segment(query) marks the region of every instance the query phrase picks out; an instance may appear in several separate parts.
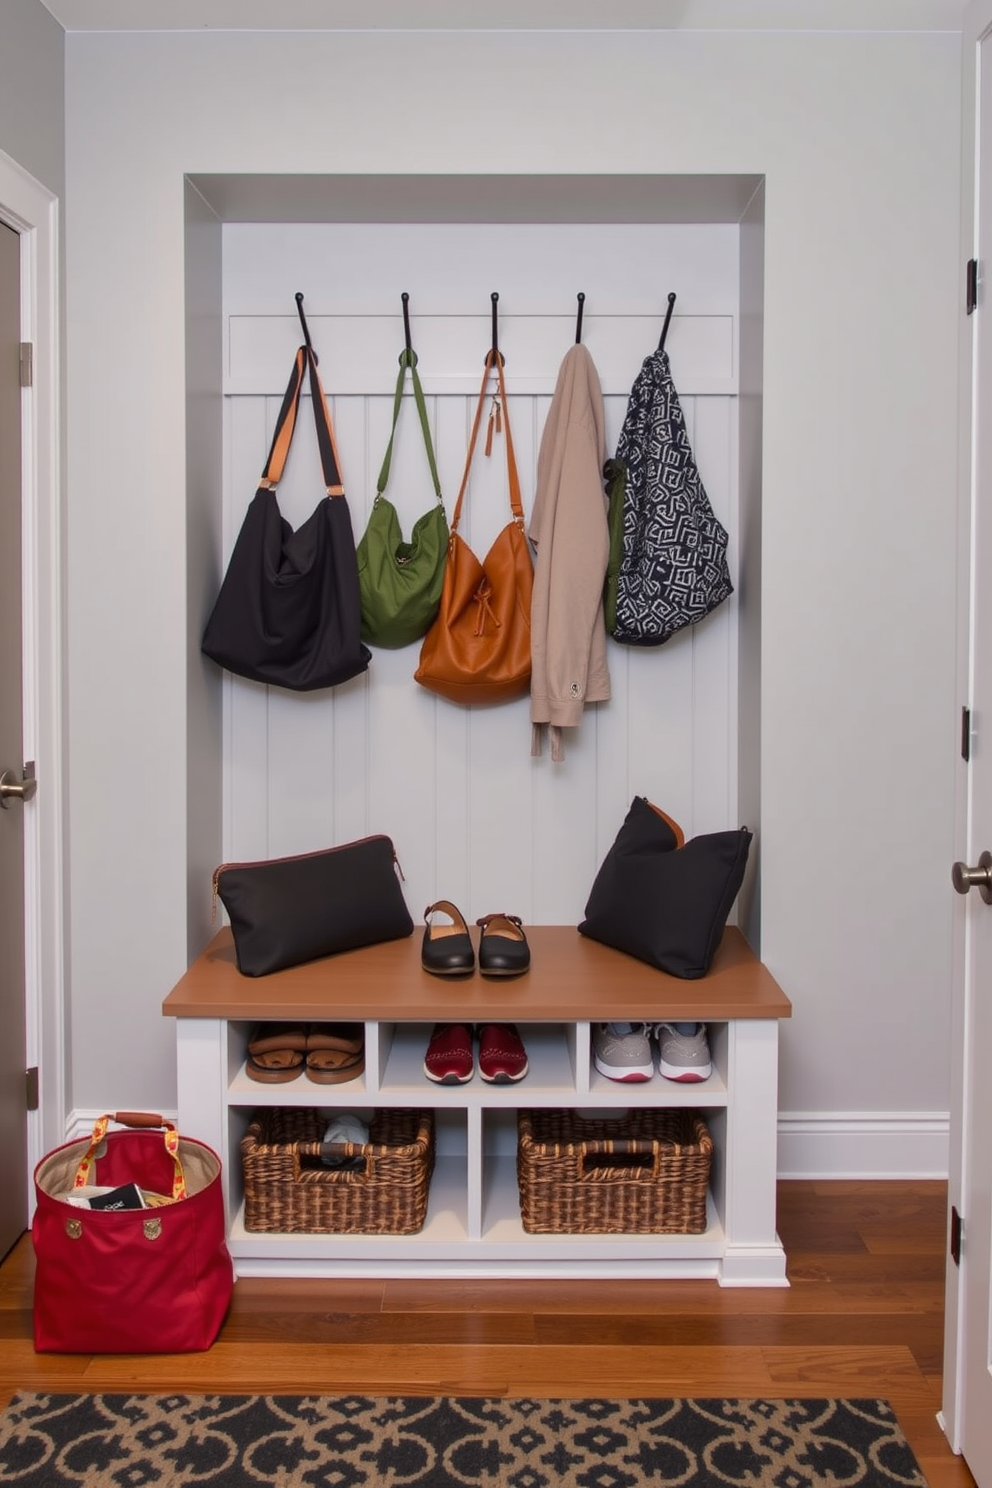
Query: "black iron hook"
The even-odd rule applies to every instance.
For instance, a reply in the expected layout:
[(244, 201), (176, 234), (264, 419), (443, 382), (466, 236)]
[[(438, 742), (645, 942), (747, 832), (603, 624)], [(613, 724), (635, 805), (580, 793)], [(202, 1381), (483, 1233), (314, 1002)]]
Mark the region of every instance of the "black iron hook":
[(404, 330), (406, 350), (409, 354), (412, 350), (409, 311), (409, 293), (402, 292), (401, 297), (403, 309)]
[(313, 355), (315, 363), (319, 363), (319, 359), (313, 349), (311, 338), (303, 307), (304, 296), (302, 292), (297, 292), (295, 296), (298, 312), (302, 327), (306, 345), (308, 349)]
[(505, 366), (505, 359), (498, 347), (498, 316), (497, 307), (499, 296), (497, 292), (491, 292), (492, 334), (492, 354), (494, 365), (497, 357), (501, 364)]
[(676, 297), (675, 292), (670, 292), (668, 296), (668, 304), (658, 349), (663, 350), (665, 345)]
[(584, 292), (578, 292), (577, 297), (578, 306), (577, 313), (575, 337), (575, 343), (580, 345), (582, 330), (583, 310), (585, 298)]

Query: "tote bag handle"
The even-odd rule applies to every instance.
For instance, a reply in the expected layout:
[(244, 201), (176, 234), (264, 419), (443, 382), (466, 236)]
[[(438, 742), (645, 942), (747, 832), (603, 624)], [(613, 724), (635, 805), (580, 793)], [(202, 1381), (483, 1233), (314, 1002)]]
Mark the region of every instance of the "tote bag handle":
[(93, 1164), (107, 1135), (108, 1126), (111, 1120), (133, 1129), (163, 1129), (164, 1146), (173, 1164), (172, 1198), (176, 1200), (185, 1198), (187, 1193), (184, 1173), (179, 1151), (179, 1133), (174, 1123), (164, 1119), (159, 1115), (149, 1113), (119, 1112), (113, 1115), (106, 1114), (97, 1119), (94, 1125), (88, 1149), (80, 1160), (73, 1182), (73, 1190), (88, 1185)]
[(467, 455), (465, 467), (450, 527), (451, 535), (455, 534), (460, 518), (463, 500), (467, 486), (484, 404), (491, 372), (494, 366), (497, 372), (499, 390), (496, 404), (490, 418), (498, 421), (501, 414), (505, 429), (507, 464), (509, 483), (509, 500), (514, 520), (523, 531), (524, 525), (524, 515), (507, 407), (502, 356), (497, 350), (491, 349), (486, 355), (485, 369)]
[(395, 389), (392, 429), (377, 483), (374, 506), (383, 495), (388, 483), (394, 439), (401, 408), (407, 369), (410, 372), (415, 400), (433, 484), (438, 504), (444, 506), (423, 393), (416, 367), (417, 357), (413, 350), (404, 349), (399, 356), (400, 371)]
[(298, 347), (293, 368), (280, 410), (267, 461), (259, 484), (262, 489), (273, 489), (281, 479), (296, 425), (302, 391), (304, 368), (308, 368), (313, 413), (325, 486), (328, 497), (343, 496), (344, 491), (333, 427), (317, 368), (316, 356), (308, 345)]

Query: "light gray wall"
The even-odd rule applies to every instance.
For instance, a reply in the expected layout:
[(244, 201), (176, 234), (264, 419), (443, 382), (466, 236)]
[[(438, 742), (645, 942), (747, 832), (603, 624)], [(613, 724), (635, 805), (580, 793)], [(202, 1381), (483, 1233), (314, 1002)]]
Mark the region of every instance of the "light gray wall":
[[(782, 1108), (799, 1113), (942, 1113), (948, 1109), (953, 768), (956, 732), (954, 491), (958, 269), (960, 41), (955, 34), (254, 35), (71, 35), (67, 42), (68, 195), (70, 764), (72, 784), (100, 777), (113, 756), (118, 786), (109, 796), (74, 788), (70, 805), (75, 1105), (169, 1103), (174, 1091), (171, 1030), (160, 1017), (161, 998), (184, 968), (186, 940), (186, 568), (183, 172), (647, 172), (764, 174), (767, 180), (762, 505), (762, 955), (795, 1004), (782, 1055)], [(404, 126), (412, 86), (417, 127)]]
[(0, 148), (42, 184), (60, 198), (64, 193), (64, 32), (40, 0), (4, 0), (0, 8)]

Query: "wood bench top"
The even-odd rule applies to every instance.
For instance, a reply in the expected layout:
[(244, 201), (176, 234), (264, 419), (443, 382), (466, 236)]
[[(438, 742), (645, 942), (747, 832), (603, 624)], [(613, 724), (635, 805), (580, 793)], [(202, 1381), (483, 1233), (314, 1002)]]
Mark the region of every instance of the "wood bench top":
[(263, 977), (243, 977), (237, 970), (230, 927), (220, 930), (164, 1000), (165, 1016), (235, 1020), (288, 1019), (306, 1021), (501, 1021), (534, 1022), (772, 1019), (790, 1017), (792, 1004), (736, 927), (726, 929), (709, 974), (698, 980), (678, 979), (580, 935), (573, 926), (528, 926), (524, 926), (531, 949), (531, 969), (522, 977), (511, 979), (472, 978), (455, 980), (431, 976), (420, 967), (421, 928), (407, 938), (332, 956)]

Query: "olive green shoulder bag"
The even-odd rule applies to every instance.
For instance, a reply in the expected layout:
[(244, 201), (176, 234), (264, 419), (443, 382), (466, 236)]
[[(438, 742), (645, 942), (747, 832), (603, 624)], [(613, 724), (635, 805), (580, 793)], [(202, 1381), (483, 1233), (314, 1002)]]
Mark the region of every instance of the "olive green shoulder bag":
[[(416, 368), (417, 355), (409, 346), (400, 354), (391, 433), (377, 484), (377, 492), (365, 531), (357, 547), (361, 603), (361, 636), (368, 643), (384, 647), (403, 647), (421, 638), (427, 632), (438, 612), (447, 555), (449, 533), (423, 394)], [(409, 542), (404, 541), (397, 510), (384, 494), (388, 482), (393, 446), (409, 370), (437, 503), (416, 521)]]

